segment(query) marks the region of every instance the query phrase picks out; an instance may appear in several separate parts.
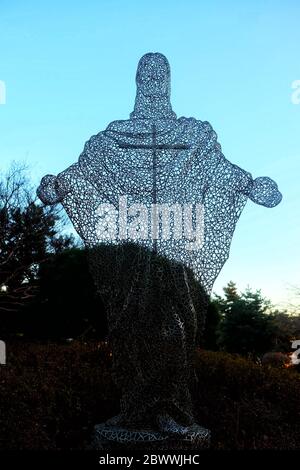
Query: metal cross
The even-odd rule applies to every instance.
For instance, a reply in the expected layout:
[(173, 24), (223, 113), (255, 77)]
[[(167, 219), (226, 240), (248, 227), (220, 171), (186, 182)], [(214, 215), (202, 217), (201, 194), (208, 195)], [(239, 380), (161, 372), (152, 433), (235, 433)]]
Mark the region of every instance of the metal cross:
[[(147, 150), (152, 150), (152, 205), (153, 203), (152, 222), (153, 224), (152, 233), (157, 233), (157, 213), (156, 209), (157, 199), (157, 168), (158, 150), (186, 150), (190, 148), (190, 146), (182, 144), (177, 144), (173, 145), (169, 144), (157, 144), (157, 133), (156, 129), (155, 124), (152, 124), (152, 132), (151, 134), (152, 140), (151, 144), (142, 144), (138, 145), (132, 144), (121, 144), (120, 148), (124, 149)], [(158, 239), (154, 238), (153, 245), (153, 252), (156, 253), (157, 251), (157, 240)]]

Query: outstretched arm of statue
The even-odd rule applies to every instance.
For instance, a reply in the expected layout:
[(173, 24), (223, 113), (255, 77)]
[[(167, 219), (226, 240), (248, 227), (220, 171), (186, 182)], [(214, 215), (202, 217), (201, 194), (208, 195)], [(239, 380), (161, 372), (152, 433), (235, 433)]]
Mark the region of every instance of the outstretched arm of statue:
[(241, 193), (251, 199), (254, 203), (271, 208), (276, 206), (282, 201), (282, 196), (275, 181), (268, 177), (260, 177), (253, 179), (252, 175), (238, 166), (232, 163), (222, 154), (221, 147), (217, 141), (217, 135), (209, 123), (205, 121), (202, 125), (207, 134), (207, 142), (209, 142), (211, 148), (214, 144), (216, 153), (220, 156), (214, 172), (214, 181), (216, 185), (219, 185), (223, 188), (230, 191), (231, 190), (237, 193)]
[(282, 196), (275, 181), (268, 177), (258, 177), (253, 179), (251, 174), (238, 166), (233, 164), (224, 157), (220, 163), (221, 165), (223, 175), (223, 179), (225, 187), (231, 187), (236, 191), (248, 196), (254, 203), (270, 208), (274, 207), (280, 203), (282, 199)]

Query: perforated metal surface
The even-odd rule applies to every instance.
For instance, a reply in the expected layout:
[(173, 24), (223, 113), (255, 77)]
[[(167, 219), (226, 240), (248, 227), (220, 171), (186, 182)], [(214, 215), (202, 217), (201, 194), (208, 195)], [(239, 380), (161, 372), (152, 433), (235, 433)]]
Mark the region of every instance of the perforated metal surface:
[(214, 282), (228, 256), (233, 233), (248, 197), (254, 202), (269, 207), (275, 207), (282, 199), (276, 183), (267, 177), (253, 179), (250, 173), (233, 164), (224, 157), (216, 134), (208, 122), (185, 117), (177, 118), (170, 104), (170, 69), (167, 59), (157, 52), (144, 55), (139, 63), (136, 76), (137, 92), (134, 109), (129, 120), (111, 122), (106, 129), (88, 140), (77, 162), (57, 176), (48, 175), (44, 177), (38, 190), (39, 197), (47, 204), (62, 203), (75, 227), (87, 246), (94, 249), (103, 242), (112, 248), (105, 262), (105, 250), (101, 247), (93, 253), (91, 264), (95, 280), (107, 303), (114, 362), (115, 378), (123, 393), (120, 423), (131, 424), (150, 422), (160, 426), (162, 416), (171, 416), (179, 423), (192, 424), (193, 416), (188, 383), (192, 373), (192, 362), (197, 326), (195, 299), (200, 292), (202, 300), (198, 309), (198, 329), (201, 329), (206, 303)]

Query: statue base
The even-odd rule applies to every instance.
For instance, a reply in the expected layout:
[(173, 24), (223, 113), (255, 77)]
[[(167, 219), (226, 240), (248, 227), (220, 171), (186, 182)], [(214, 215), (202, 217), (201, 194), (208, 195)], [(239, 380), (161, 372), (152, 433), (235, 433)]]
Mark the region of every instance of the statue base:
[(107, 451), (136, 451), (143, 450), (160, 452), (172, 450), (177, 451), (208, 449), (210, 445), (211, 435), (210, 431), (196, 424), (187, 427), (185, 434), (173, 434), (147, 429), (128, 429), (124, 427), (110, 425), (103, 423), (95, 426), (92, 444), (93, 449)]

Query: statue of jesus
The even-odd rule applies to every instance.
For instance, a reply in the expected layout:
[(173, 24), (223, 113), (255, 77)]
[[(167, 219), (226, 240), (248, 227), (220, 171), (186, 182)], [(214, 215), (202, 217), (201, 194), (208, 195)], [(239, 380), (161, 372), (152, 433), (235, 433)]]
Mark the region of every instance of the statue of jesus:
[(204, 313), (213, 284), (228, 255), (235, 226), (248, 198), (264, 207), (275, 207), (282, 199), (275, 182), (268, 177), (252, 178), (251, 174), (231, 163), (224, 156), (216, 134), (208, 122), (184, 117), (177, 118), (170, 101), (170, 67), (166, 57), (159, 53), (148, 53), (139, 60), (136, 77), (137, 91), (134, 109), (128, 120), (120, 120), (110, 123), (106, 129), (88, 140), (78, 161), (57, 176), (47, 175), (42, 180), (37, 194), (45, 204), (61, 203), (67, 212), (75, 228), (90, 251), (92, 271), (99, 290), (106, 299), (114, 366), (114, 377), (122, 392), (121, 409), (119, 416), (110, 421), (109, 425), (126, 427), (130, 429), (155, 429), (163, 433), (185, 435), (195, 423), (190, 392), (196, 334), (202, 327)]

